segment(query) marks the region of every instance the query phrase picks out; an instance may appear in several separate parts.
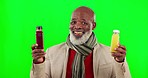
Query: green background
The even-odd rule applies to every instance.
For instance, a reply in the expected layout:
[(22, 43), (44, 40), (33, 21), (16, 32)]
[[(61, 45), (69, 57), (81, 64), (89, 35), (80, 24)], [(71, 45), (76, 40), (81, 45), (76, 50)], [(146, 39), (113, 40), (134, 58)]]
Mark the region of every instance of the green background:
[(36, 26), (41, 25), (43, 26), (44, 38), (44, 43), (45, 51), (49, 47), (60, 43), (65, 41), (69, 32), (69, 26), (71, 14), (74, 9), (80, 6), (87, 6), (93, 9), (96, 14), (96, 18), (97, 26), (94, 31), (96, 35), (99, 42), (104, 44), (110, 46), (111, 37), (113, 29), (119, 29), (121, 33), (120, 34), (120, 43), (126, 46), (127, 50), (127, 60), (131, 72), (132, 78), (148, 78), (148, 51), (147, 49), (148, 39), (147, 35), (148, 31), (148, 0), (0, 0), (0, 78), (29, 78), (30, 71), (32, 63), (31, 48), (32, 44), (36, 43), (35, 38), (35, 32)]

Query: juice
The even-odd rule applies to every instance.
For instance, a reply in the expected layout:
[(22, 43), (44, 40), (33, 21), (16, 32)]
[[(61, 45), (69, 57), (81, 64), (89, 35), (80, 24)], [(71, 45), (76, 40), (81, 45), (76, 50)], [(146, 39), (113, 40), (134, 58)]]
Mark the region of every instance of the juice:
[(119, 43), (119, 32), (121, 31), (117, 30), (113, 30), (113, 33), (111, 42), (111, 46), (110, 51), (113, 52), (118, 52), (114, 50), (116, 49), (114, 48), (117, 48)]
[(36, 42), (38, 45), (37, 49), (38, 48), (39, 49), (43, 49), (44, 48), (43, 45), (43, 37), (42, 26), (38, 26), (37, 28), (36, 26)]

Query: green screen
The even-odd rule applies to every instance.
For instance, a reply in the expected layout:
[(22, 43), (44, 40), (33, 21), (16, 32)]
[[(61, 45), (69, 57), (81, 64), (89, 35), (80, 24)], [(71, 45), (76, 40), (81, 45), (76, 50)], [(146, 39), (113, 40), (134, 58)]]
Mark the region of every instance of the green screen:
[(49, 47), (60, 43), (65, 41), (69, 33), (69, 26), (70, 22), (71, 14), (73, 10), (80, 6), (87, 6), (94, 10), (96, 17), (97, 28), (94, 31), (97, 37), (99, 43), (106, 44), (104, 45), (110, 46), (112, 32), (115, 28), (120, 30), (120, 43), (126, 46), (127, 50), (127, 56), (126, 56), (132, 77), (133, 78), (148, 78), (148, 51), (147, 49), (148, 39), (147, 35), (148, 31), (148, 0), (0, 0), (0, 54), (0, 78), (29, 78), (31, 68), (32, 64), (31, 45), (36, 43), (35, 34), (36, 26), (40, 25), (43, 26), (44, 41), (44, 45), (45, 51)]

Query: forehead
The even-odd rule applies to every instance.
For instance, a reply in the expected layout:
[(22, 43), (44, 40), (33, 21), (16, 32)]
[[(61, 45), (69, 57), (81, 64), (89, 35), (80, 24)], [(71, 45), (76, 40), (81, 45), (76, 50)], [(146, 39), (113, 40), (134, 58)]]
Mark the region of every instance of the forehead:
[(72, 17), (72, 19), (79, 20), (84, 20), (88, 21), (92, 19), (91, 15), (85, 12), (73, 12)]

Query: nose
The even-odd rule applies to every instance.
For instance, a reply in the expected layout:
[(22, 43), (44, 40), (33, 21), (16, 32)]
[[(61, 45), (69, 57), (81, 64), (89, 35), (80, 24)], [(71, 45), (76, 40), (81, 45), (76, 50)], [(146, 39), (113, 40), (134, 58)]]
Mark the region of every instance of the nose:
[(82, 29), (82, 26), (80, 22), (77, 22), (74, 27), (76, 29)]

